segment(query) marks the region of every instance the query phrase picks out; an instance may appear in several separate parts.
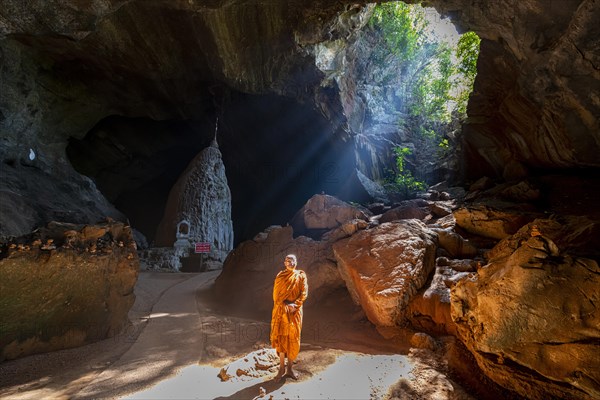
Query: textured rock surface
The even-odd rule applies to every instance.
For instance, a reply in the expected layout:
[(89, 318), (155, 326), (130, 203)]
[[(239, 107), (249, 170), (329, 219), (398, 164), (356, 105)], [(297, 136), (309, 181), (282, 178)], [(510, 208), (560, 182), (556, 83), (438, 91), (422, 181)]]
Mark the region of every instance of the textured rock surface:
[(218, 376), (222, 381), (237, 380), (235, 379), (246, 380), (254, 378), (264, 378), (276, 371), (279, 364), (279, 357), (275, 349), (270, 348), (268, 349), (261, 349), (245, 355), (245, 356), (232, 362), (221, 368)]
[(535, 236), (515, 242), (517, 247), (503, 246), (491, 263), (481, 268), (475, 278), (461, 281), (451, 291), (451, 317), (457, 324), (459, 336), (473, 354), (482, 370), (494, 381), (531, 399), (561, 398), (568, 399), (591, 399), (600, 397), (600, 309), (600, 269), (595, 261), (561, 254), (555, 244), (546, 236)]
[(389, 210), (384, 213), (381, 217), (379, 221), (382, 223), (387, 222), (403, 219), (423, 219), (430, 214), (430, 210), (426, 201), (417, 199), (418, 200), (409, 200), (405, 201), (399, 206)]
[(322, 194), (316, 195), (309, 199), (305, 205), (296, 213), (291, 223), (295, 232), (300, 233), (311, 231), (327, 231), (339, 227), (347, 222), (357, 219), (368, 221), (368, 217), (365, 213), (353, 206), (332, 196)]
[(70, 168), (60, 172), (44, 171), (37, 166), (35, 160), (31, 161), (27, 157), (27, 161), (16, 160), (7, 164), (6, 160), (0, 166), (0, 237), (20, 236), (28, 233), (52, 220), (65, 221), (76, 223), (94, 223), (106, 217), (110, 217), (117, 220), (125, 220), (125, 216), (117, 210), (108, 202), (96, 188), (93, 182), (88, 178), (78, 174)]
[(373, 229), (361, 231), (349, 238), (334, 243), (333, 250), (343, 279), (355, 303), (360, 304), (371, 322), (380, 326), (393, 326), (404, 322), (405, 307), (418, 290), (423, 286), (434, 267), (435, 247), (435, 234), (426, 228), (424, 224), (415, 220), (408, 220), (383, 224)]
[(486, 237), (501, 240), (513, 234), (524, 225), (534, 219), (535, 215), (517, 211), (506, 211), (482, 205), (474, 205), (460, 208), (453, 213), (457, 225), (470, 233)]
[(137, 279), (139, 264), (131, 229), (123, 224), (114, 222), (96, 225), (80, 225), (52, 223), (28, 236), (18, 238), (0, 247), (0, 318), (2, 322), (0, 338), (1, 359), (10, 359), (36, 353), (74, 347), (116, 335), (127, 321), (127, 314), (135, 299), (133, 289)]
[(228, 186), (220, 151), (216, 145), (212, 145), (199, 153), (180, 177), (172, 189), (168, 199), (163, 219), (160, 224), (155, 239), (155, 245), (161, 247), (172, 246), (176, 239), (176, 232), (177, 224), (184, 220), (189, 222), (189, 241), (194, 242), (207, 242), (211, 244), (210, 257), (223, 262), (233, 246), (233, 229), (231, 217), (231, 194)]
[(456, 335), (456, 326), (451, 316), (450, 307), (450, 288), (460, 280), (472, 275), (464, 272), (458, 272), (447, 266), (437, 266), (433, 277), (426, 289), (412, 298), (407, 307), (406, 316), (412, 326), (426, 331), (439, 333)]
[(439, 246), (446, 250), (453, 258), (470, 258), (476, 256), (479, 250), (474, 245), (454, 231), (447, 229), (432, 228), (433, 232), (437, 233)]
[[(109, 115), (155, 119), (197, 119), (215, 115), (214, 106), (222, 100), (215, 92), (214, 82), (244, 93), (283, 95), (316, 106), (333, 126), (331, 131), (347, 138), (347, 132), (364, 134), (362, 122), (370, 99), (358, 96), (351, 79), (359, 49), (345, 45), (354, 39), (353, 33), (365, 23), (371, 6), (320, 1), (279, 3), (258, 1), (232, 2), (96, 0), (84, 3), (72, 0), (62, 2), (3, 0), (0, 22), (0, 52), (2, 56), (0, 109), (1, 159), (8, 165), (17, 163), (33, 149), (38, 155), (39, 174), (56, 176), (59, 183), (72, 180), (73, 174), (56, 174), (69, 166), (64, 153), (68, 138), (81, 138), (100, 120)], [(598, 167), (598, 130), (599, 53), (597, 43), (599, 6), (595, 0), (573, 0), (558, 2), (505, 0), (490, 6), (466, 0), (434, 0), (427, 3), (447, 15), (464, 30), (472, 29), (483, 39), (475, 90), (470, 103), (466, 136), (467, 176), (476, 178), (482, 175), (518, 177), (535, 168)], [(358, 139), (353, 145), (362, 172), (377, 170), (379, 144), (368, 146)], [(394, 121), (381, 121), (376, 130), (383, 133), (394, 128)], [(70, 193), (72, 199), (97, 196), (91, 188), (78, 195)], [(28, 188), (25, 195), (34, 198), (35, 189)], [(3, 192), (14, 191), (12, 187), (2, 185)], [(62, 193), (58, 183), (55, 192)]]

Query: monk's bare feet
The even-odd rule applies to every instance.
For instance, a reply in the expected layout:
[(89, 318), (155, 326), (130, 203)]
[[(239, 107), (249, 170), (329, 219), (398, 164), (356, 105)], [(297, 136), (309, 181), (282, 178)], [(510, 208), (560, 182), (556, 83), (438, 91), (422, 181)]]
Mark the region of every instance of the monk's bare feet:
[(274, 380), (277, 381), (281, 381), (286, 374), (286, 372), (282, 369), (281, 368), (275, 377)]
[(296, 380), (298, 379), (298, 377), (295, 373), (291, 368), (287, 368), (285, 375), (286, 376), (290, 377), (291, 379)]

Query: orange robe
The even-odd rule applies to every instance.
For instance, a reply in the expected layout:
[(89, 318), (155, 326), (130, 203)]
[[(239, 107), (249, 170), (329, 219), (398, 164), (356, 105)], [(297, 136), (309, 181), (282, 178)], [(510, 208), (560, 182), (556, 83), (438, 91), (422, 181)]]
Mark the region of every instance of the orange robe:
[[(278, 273), (275, 280), (273, 294), (274, 305), (272, 313), (270, 340), (273, 348), (279, 353), (286, 353), (289, 360), (293, 361), (299, 353), (303, 315), (303, 308), (302, 306), (308, 295), (308, 286), (305, 272), (300, 270), (288, 270), (286, 269)], [(296, 311), (288, 311), (285, 306), (286, 302), (296, 304)]]

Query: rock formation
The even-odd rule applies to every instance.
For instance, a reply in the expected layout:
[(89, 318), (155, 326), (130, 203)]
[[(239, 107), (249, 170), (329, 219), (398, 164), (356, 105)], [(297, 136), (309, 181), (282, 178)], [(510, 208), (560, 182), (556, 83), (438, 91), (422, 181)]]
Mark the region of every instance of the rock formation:
[(425, 283), (434, 268), (435, 248), (435, 234), (427, 229), (424, 224), (414, 220), (408, 220), (399, 222), (386, 223), (372, 229), (359, 232), (347, 239), (340, 240), (332, 246), (340, 272), (355, 303), (360, 304), (371, 322), (379, 326), (392, 326), (404, 323), (404, 310), (409, 301)]
[[(568, 399), (596, 398), (600, 395), (598, 345), (600, 337), (600, 313), (597, 305), (600, 300), (600, 269), (595, 261), (562, 254), (552, 240), (538, 233), (526, 239), (517, 239), (516, 248), (505, 246), (496, 252), (491, 262), (480, 269), (474, 278), (460, 281), (452, 290), (452, 318), (457, 324), (459, 336), (474, 355), (483, 371), (496, 382), (530, 399), (544, 399), (550, 397)], [(523, 231), (531, 230), (529, 225)]]
[(367, 221), (368, 217), (364, 212), (332, 196), (322, 194), (311, 197), (308, 201), (296, 214), (292, 219), (291, 224), (296, 234), (312, 234), (318, 236), (325, 232), (338, 227), (347, 222), (356, 219)]
[(51, 223), (29, 235), (14, 239), (0, 247), (0, 317), (2, 324), (0, 339), (0, 359), (11, 359), (35, 353), (51, 351), (78, 346), (118, 334), (128, 321), (127, 314), (135, 299), (133, 291), (139, 268), (135, 244), (130, 227), (118, 222), (111, 222), (95, 225), (79, 225), (60, 223)]
[(229, 252), (233, 247), (233, 229), (231, 217), (231, 195), (219, 149), (216, 143), (200, 152), (190, 164), (171, 190), (167, 203), (164, 216), (159, 226), (155, 239), (155, 247), (171, 247), (176, 239), (176, 227), (182, 221), (187, 221), (189, 225), (188, 237), (191, 242), (205, 242), (210, 243), (211, 247), (210, 257), (223, 262)]
[[(528, 398), (594, 398), (598, 396), (598, 342), (600, 327), (598, 323), (599, 269), (596, 261), (562, 252), (586, 254), (596, 239), (597, 223), (585, 216), (555, 216), (551, 219), (536, 219), (519, 227), (519, 221), (530, 221), (536, 214), (528, 203), (511, 203), (501, 200), (502, 212), (491, 205), (484, 209), (478, 204), (459, 205), (455, 200), (416, 200), (412, 206), (425, 209), (423, 220), (409, 219), (402, 213), (387, 213), (394, 220), (380, 224), (382, 214), (371, 217), (369, 222), (359, 219), (349, 220), (313, 239), (301, 236), (294, 239), (293, 227), (273, 227), (242, 244), (231, 253), (215, 288), (218, 297), (232, 308), (248, 307), (251, 301), (267, 319), (271, 304), (272, 281), (285, 254), (294, 251), (305, 265), (312, 296), (306, 306), (315, 305), (341, 287), (345, 287), (354, 301), (362, 307), (368, 320), (381, 329), (400, 325), (437, 335), (456, 335), (471, 353), (483, 374), (504, 388)], [(323, 209), (323, 201), (317, 202), (312, 198), (302, 209), (302, 215)], [(433, 209), (450, 209), (453, 214), (434, 216)], [(497, 192), (505, 190), (505, 185), (492, 186), (487, 189)], [(480, 187), (467, 194), (466, 198), (474, 198)], [(330, 198), (328, 203), (334, 208), (340, 203)], [(469, 210), (474, 210), (476, 217), (468, 217)], [(344, 212), (347, 218), (353, 218), (353, 212)]]

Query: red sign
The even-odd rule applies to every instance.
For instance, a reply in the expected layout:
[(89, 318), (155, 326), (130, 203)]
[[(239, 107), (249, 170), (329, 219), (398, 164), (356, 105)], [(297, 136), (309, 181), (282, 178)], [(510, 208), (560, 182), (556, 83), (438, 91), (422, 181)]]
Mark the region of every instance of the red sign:
[(195, 253), (210, 253), (211, 249), (211, 247), (210, 243), (206, 242), (198, 242), (200, 243), (195, 243)]

